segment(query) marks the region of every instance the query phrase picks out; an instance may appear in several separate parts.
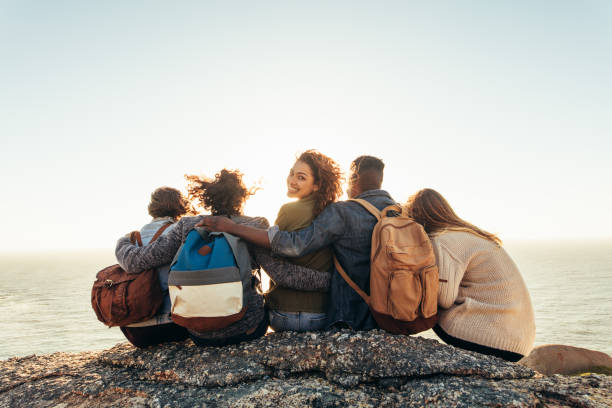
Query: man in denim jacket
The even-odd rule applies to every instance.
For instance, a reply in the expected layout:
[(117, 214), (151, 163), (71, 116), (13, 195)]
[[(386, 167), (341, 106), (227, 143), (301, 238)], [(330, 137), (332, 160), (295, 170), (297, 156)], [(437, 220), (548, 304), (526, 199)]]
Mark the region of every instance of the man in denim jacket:
[[(371, 235), (377, 219), (359, 204), (351, 201), (343, 201), (330, 204), (308, 227), (294, 232), (282, 231), (276, 226), (271, 227), (267, 231), (233, 223), (225, 217), (206, 217), (200, 224), (214, 231), (228, 232), (260, 246), (271, 248), (273, 254), (289, 257), (300, 257), (330, 245), (335, 256), (351, 279), (365, 292), (369, 293)], [(338, 273), (334, 273), (331, 280), (328, 316), (328, 326), (336, 324), (348, 326), (356, 330), (368, 330), (378, 327), (366, 303), (346, 282)], [(348, 194), (350, 198), (358, 198), (366, 200), (380, 210), (395, 203), (388, 193), (380, 188), (382, 183), (384, 164), (380, 159), (370, 156), (360, 156), (352, 162)]]

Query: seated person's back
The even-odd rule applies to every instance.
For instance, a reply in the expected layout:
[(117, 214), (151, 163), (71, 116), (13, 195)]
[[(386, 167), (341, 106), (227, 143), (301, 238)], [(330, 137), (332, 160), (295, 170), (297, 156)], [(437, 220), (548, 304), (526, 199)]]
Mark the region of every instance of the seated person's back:
[[(187, 338), (187, 330), (173, 323), (170, 316), (170, 299), (168, 295), (168, 282), (169, 264), (157, 266), (161, 289), (166, 292), (162, 305), (155, 316), (149, 320), (137, 323), (120, 328), (122, 332), (131, 343), (138, 347), (144, 347), (165, 342), (183, 340)], [(182, 195), (179, 190), (169, 187), (160, 187), (153, 192), (148, 207), (148, 212), (153, 218), (150, 222), (144, 225), (139, 231), (142, 245), (147, 247), (156, 236), (166, 236), (175, 225), (176, 220), (181, 216), (192, 211), (189, 203)]]

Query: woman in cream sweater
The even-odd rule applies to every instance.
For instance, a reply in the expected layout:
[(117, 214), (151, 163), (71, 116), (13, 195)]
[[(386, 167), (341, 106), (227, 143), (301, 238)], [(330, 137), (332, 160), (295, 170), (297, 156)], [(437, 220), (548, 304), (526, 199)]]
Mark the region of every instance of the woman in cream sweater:
[(501, 241), (494, 235), (482, 230), (458, 217), (443, 196), (431, 189), (424, 189), (412, 196), (406, 205), (410, 216), (423, 226), (431, 238), (439, 270), (439, 322), (433, 329), (439, 337), (448, 344), (465, 349), (499, 357), (509, 361), (517, 361), (530, 352), (533, 346), (535, 335), (535, 319), (530, 297), (523, 279), (516, 265), (501, 245)]

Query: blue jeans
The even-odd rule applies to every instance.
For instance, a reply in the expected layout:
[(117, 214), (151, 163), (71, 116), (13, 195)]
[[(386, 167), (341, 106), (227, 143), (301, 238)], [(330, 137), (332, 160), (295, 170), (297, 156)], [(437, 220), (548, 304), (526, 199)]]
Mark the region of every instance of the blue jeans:
[(284, 331), (294, 331), (298, 332), (323, 330), (326, 326), (327, 320), (327, 313), (288, 312), (273, 310), (269, 310), (268, 313), (269, 314), (270, 326), (275, 332)]

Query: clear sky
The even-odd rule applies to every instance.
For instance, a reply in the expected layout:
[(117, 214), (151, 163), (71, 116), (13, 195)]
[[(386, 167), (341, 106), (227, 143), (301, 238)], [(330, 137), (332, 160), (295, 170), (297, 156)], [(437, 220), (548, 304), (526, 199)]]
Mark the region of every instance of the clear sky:
[(313, 147), (337, 160), (345, 170), (358, 154), (379, 155), (386, 162), (385, 188), (402, 203), (419, 188), (432, 187), (443, 193), (462, 217), (507, 239), (585, 238), (612, 237), (612, 163), (612, 1), (396, 1), (280, 2), (56, 1), (0, 0), (0, 165), (2, 228), (0, 251), (27, 249), (113, 248), (117, 237), (149, 221), (146, 208), (151, 190), (164, 184), (184, 189), (184, 173), (212, 175), (223, 167), (241, 169), (249, 183), (259, 182), (263, 189), (247, 204), (246, 213), (274, 218), (285, 197), (285, 176), (297, 153)]

